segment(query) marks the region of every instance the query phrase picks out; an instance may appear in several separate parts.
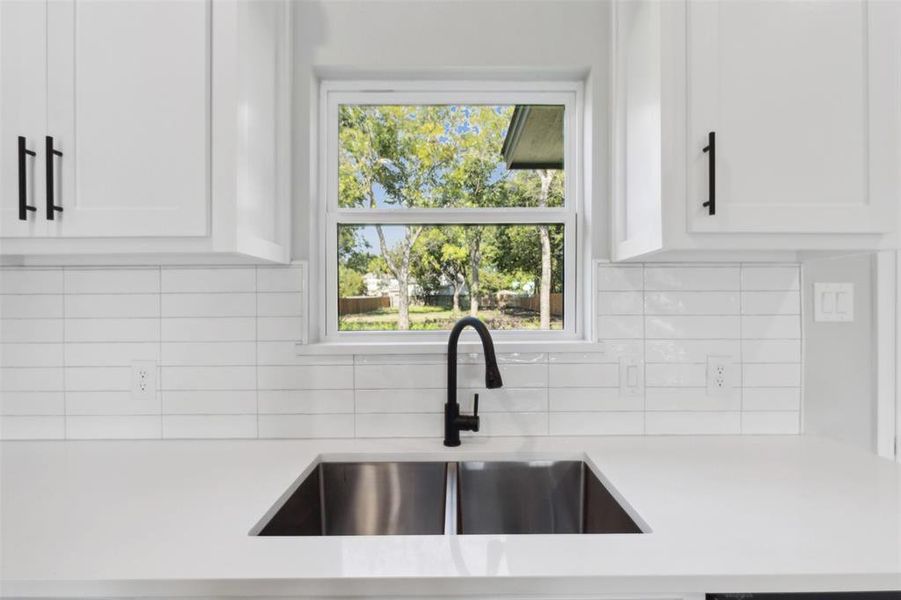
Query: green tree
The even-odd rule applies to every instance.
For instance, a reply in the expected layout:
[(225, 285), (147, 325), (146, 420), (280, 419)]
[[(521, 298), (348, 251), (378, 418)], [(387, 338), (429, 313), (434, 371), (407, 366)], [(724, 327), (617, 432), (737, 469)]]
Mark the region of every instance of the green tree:
[(429, 227), (420, 237), (414, 249), (415, 258), (412, 263), (413, 273), (420, 286), (428, 293), (434, 293), (446, 284), (451, 285), (453, 290), (452, 309), (455, 315), (460, 313), (460, 295), (467, 279), (468, 257), (468, 249), (465, 245), (464, 228), (459, 226)]
[(341, 268), (339, 271), (339, 297), (347, 297), (364, 295), (365, 290), (365, 286), (362, 274), (349, 268)]
[[(452, 145), (448, 142), (446, 125), (449, 121), (450, 106), (361, 106), (341, 105), (339, 112), (340, 153), (339, 158), (339, 205), (343, 207), (368, 207), (393, 206), (404, 208), (439, 206), (447, 197), (443, 193), (442, 178), (454, 155)], [(412, 249), (422, 231), (422, 225), (405, 225), (403, 236), (391, 246), (382, 226), (376, 225), (381, 255), (399, 287), (397, 328), (401, 330), (409, 329), (409, 295)]]

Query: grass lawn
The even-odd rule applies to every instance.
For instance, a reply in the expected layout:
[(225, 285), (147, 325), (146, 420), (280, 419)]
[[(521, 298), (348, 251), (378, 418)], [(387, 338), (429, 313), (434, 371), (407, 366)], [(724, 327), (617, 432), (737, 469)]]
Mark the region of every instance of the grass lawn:
[[(478, 315), (492, 330), (531, 329), (538, 329), (540, 320), (537, 312), (515, 308), (480, 310)], [(387, 308), (372, 312), (344, 315), (339, 317), (339, 331), (380, 331), (397, 330), (397, 308)], [(436, 306), (411, 306), (409, 314), (410, 330), (449, 330), (459, 318), (468, 315), (468, 311), (456, 313), (449, 309)], [(551, 329), (562, 329), (563, 320), (559, 317), (552, 317), (550, 325)]]

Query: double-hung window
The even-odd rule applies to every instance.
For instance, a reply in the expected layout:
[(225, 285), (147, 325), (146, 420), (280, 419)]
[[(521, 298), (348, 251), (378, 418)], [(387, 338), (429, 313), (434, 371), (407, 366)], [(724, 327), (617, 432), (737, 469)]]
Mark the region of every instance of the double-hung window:
[(579, 240), (581, 87), (574, 83), (425, 83), (323, 82), (320, 103), (320, 206), (317, 230), (322, 257), (319, 276), (321, 339), (328, 341), (423, 341), (442, 339), (460, 316), (472, 315), (484, 321), (500, 339), (573, 339), (582, 333), (577, 309)]

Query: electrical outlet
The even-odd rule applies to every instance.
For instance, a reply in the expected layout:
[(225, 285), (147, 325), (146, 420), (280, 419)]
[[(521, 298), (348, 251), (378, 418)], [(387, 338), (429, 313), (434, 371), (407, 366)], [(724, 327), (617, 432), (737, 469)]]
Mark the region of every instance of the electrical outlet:
[(734, 357), (730, 356), (723, 356), (709, 355), (707, 358), (707, 374), (706, 378), (707, 388), (707, 396), (722, 397), (731, 395), (734, 388), (734, 376), (735, 364)]
[(157, 385), (157, 363), (154, 361), (138, 360), (132, 362), (132, 378), (131, 395), (134, 400), (151, 400), (156, 397)]
[(620, 358), (619, 371), (620, 395), (624, 397), (628, 397), (641, 396), (644, 391), (644, 378), (643, 365), (641, 360), (635, 357), (624, 356)]

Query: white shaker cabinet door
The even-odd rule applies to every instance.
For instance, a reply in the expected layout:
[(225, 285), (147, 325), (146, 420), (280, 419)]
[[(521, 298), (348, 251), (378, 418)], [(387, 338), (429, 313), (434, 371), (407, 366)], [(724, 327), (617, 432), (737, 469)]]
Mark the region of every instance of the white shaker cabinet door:
[[(46, 126), (46, 39), (45, 30), (47, 3), (41, 0), (5, 0), (0, 3), (0, 237), (27, 237), (43, 235), (47, 229), (42, 210), (44, 205), (44, 176), (41, 147)], [(21, 205), (31, 208), (22, 211)]]
[(62, 156), (54, 156), (54, 203), (62, 208), (50, 226), (52, 235), (66, 237), (206, 236), (209, 228), (210, 96), (210, 36), (211, 2), (205, 0), (56, 0), (49, 3), (47, 23), (48, 115), (47, 133)]
[[(849, 0), (808, 2), (761, 2), (757, 0), (735, 0), (728, 2), (688, 1), (688, 51), (687, 198), (689, 230), (699, 232), (828, 233), (875, 233), (893, 230), (897, 205), (897, 177), (890, 172), (890, 158), (897, 155), (897, 116), (890, 106), (897, 82), (897, 8), (888, 3)], [(709, 132), (715, 132), (715, 215), (702, 205), (710, 199), (710, 171)]]

